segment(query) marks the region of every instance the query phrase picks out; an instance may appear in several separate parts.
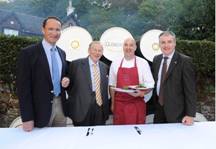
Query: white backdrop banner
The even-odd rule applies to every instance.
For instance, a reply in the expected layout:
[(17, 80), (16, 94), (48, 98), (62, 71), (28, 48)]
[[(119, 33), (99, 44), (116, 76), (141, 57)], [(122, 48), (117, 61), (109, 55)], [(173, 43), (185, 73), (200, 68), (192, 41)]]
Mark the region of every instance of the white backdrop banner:
[(141, 52), (146, 59), (150, 61), (153, 61), (154, 56), (162, 53), (159, 46), (159, 36), (162, 32), (161, 30), (153, 29), (151, 30), (150, 30), (143, 34), (140, 41), (140, 48)]
[(92, 37), (89, 32), (85, 29), (81, 27), (76, 26), (72, 26), (67, 28), (66, 28), (63, 30), (62, 31), (61, 36), (57, 43), (57, 45), (65, 51), (66, 55), (66, 59), (69, 61), (75, 60), (81, 58), (87, 57), (88, 55), (88, 47), (89, 45), (92, 41)]
[(107, 29), (102, 35), (100, 39), (101, 44), (102, 44), (104, 49), (104, 53), (103, 53), (106, 58), (111, 61), (115, 60), (115, 59), (123, 57), (123, 44), (124, 40), (130, 37), (132, 37), (131, 33), (125, 29), (120, 27), (113, 27), (108, 29)]

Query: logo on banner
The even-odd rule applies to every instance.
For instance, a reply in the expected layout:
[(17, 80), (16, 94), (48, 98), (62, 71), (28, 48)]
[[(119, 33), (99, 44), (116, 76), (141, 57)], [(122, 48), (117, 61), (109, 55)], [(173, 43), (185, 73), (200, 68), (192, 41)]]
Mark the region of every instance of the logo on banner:
[(75, 40), (74, 39), (71, 43), (72, 50), (73, 49), (78, 49), (80, 46), (79, 41)]

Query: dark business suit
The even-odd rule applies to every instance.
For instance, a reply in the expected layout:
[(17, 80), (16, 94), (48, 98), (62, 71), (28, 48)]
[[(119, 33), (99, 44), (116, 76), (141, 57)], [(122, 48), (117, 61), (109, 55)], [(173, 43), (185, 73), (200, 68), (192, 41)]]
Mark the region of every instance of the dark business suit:
[[(167, 71), (166, 76), (164, 83), (164, 94), (163, 92), (164, 98), (164, 105), (162, 106), (164, 111), (165, 119), (166, 117), (166, 122), (181, 122), (182, 119), (185, 115), (195, 117), (196, 109), (196, 101), (195, 72), (193, 67), (191, 58), (177, 52), (174, 52), (174, 54), (171, 60), (169, 67)], [(153, 60), (153, 76), (155, 80), (156, 84), (154, 92), (154, 96), (156, 108), (155, 119), (153, 120), (157, 121), (158, 117), (160, 120), (160, 114), (157, 114), (157, 108), (161, 106), (159, 105), (158, 101), (158, 97), (156, 93), (156, 90), (160, 65), (163, 57), (162, 54), (161, 55), (155, 56)]]
[[(92, 84), (90, 70), (89, 62), (88, 58), (85, 58), (73, 61), (72, 61), (69, 68), (69, 72), (70, 84), (68, 94), (69, 92), (69, 108), (68, 110), (69, 112), (68, 116), (75, 122), (81, 122), (85, 120), (91, 109), (92, 105), (96, 105), (95, 99), (95, 95), (92, 90)], [(101, 81), (100, 83), (101, 89), (101, 93), (103, 102), (102, 106), (104, 121), (108, 118), (109, 111), (108, 96), (108, 76), (107, 78), (108, 70), (108, 66), (103, 63), (99, 61), (99, 65)], [(82, 124), (83, 125), (95, 125), (90, 122), (88, 123)]]
[[(52, 101), (54, 96), (53, 91), (53, 86), (49, 67), (47, 58), (45, 52), (43, 48), (42, 43), (37, 44), (33, 45), (21, 50), (17, 65), (17, 82), (18, 96), (20, 105), (21, 117), (23, 122), (34, 120), (34, 127), (43, 127), (48, 125), (50, 119), (52, 108)], [(65, 75), (66, 66), (66, 62), (65, 60), (66, 56), (64, 52), (59, 48), (57, 48), (59, 54), (62, 61), (62, 75), (61, 77)], [(63, 109), (65, 109), (65, 93), (61, 87), (61, 97), (63, 105)]]

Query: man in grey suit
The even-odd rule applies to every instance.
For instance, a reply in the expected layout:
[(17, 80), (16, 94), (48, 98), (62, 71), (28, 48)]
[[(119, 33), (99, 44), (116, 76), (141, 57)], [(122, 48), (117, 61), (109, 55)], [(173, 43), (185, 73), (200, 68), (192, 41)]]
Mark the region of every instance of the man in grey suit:
[[(69, 99), (68, 115), (73, 121), (74, 126), (83, 126), (100, 125), (104, 125), (108, 117), (109, 112), (108, 89), (108, 66), (103, 63), (99, 60), (103, 53), (103, 48), (99, 41), (93, 41), (89, 46), (88, 53), (89, 51), (89, 57), (72, 61), (69, 67), (69, 71), (68, 78), (65, 77), (62, 82), (63, 86), (67, 87), (68, 82), (71, 81), (68, 87)], [(96, 71), (98, 72), (96, 77), (95, 72)]]
[(196, 111), (196, 96), (195, 73), (191, 58), (185, 55), (178, 53), (175, 49), (176, 45), (176, 41), (175, 34), (170, 31), (164, 31), (159, 36), (159, 43), (162, 53), (163, 54), (154, 57), (152, 67), (154, 80), (155, 78), (156, 86), (154, 91), (155, 103), (155, 110), (154, 123), (172, 123), (181, 122), (186, 125), (192, 125), (193, 123)]

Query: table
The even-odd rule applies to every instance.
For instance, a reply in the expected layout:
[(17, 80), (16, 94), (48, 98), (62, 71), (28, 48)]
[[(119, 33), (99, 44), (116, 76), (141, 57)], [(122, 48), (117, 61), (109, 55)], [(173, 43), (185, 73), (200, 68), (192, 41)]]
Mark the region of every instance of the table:
[[(182, 124), (178, 123), (170, 124), (156, 124), (134, 125), (116, 125), (118, 126), (110, 125), (105, 126), (85, 127), (43, 128), (41, 129), (37, 128), (30, 132), (25, 132), (20, 128), (0, 128), (0, 148), (3, 149), (145, 149), (164, 149), (214, 149), (216, 146), (216, 122), (215, 121), (211, 122), (197, 122), (191, 126), (186, 126)], [(141, 135), (137, 132), (134, 126), (137, 126), (141, 131)], [(86, 136), (89, 127), (90, 132), (88, 136)], [(94, 129), (92, 135), (91, 133), (92, 127)]]

